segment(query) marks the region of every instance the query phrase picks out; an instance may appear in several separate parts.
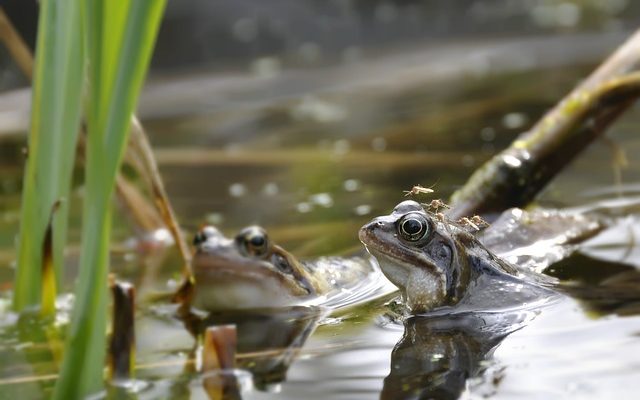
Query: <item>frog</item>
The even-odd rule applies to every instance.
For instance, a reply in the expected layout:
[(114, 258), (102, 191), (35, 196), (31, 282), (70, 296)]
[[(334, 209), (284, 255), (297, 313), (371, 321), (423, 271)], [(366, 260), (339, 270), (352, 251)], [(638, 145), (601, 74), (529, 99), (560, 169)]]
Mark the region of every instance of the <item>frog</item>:
[(273, 242), (264, 228), (254, 225), (243, 228), (232, 238), (227, 237), (215, 227), (209, 225), (201, 228), (196, 234), (193, 241), (195, 251), (192, 263), (194, 278), (193, 292), (190, 299), (190, 306), (207, 311), (273, 308), (305, 305), (331, 304), (331, 300), (335, 295), (346, 292), (380, 273), (374, 259), (366, 254), (357, 254), (350, 257), (321, 257), (311, 260), (301, 261), (278, 244)]
[[(403, 303), (411, 314), (430, 313), (444, 313), (511, 308), (550, 300), (556, 297), (554, 286), (558, 280), (538, 272), (549, 264), (569, 255), (572, 242), (597, 234), (602, 228), (600, 224), (583, 218), (565, 216), (562, 222), (545, 231), (535, 231), (540, 225), (522, 222), (536, 220), (536, 214), (529, 215), (523, 211), (510, 210), (490, 229), (483, 236), (466, 227), (448, 219), (445, 215), (431, 212), (415, 201), (407, 200), (397, 205), (391, 214), (375, 218), (360, 229), (359, 238), (366, 248), (378, 261), (382, 272), (400, 291)], [(540, 240), (546, 241), (549, 257), (527, 257), (524, 267), (502, 258), (500, 252), (516, 260), (524, 254), (518, 254), (517, 250)], [(540, 214), (539, 217), (547, 215), (550, 220), (557, 219), (561, 214)]]

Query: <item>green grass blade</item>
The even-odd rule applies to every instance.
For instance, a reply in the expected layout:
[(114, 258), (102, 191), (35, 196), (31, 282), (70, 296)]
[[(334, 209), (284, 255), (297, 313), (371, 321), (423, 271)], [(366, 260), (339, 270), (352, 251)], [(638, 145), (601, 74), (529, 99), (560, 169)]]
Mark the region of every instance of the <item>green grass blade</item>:
[[(79, 33), (80, 19), (78, 1), (52, 0), (43, 0), (41, 4), (32, 101), (31, 123), (29, 141), (29, 154), (25, 172), (18, 252), (18, 267), (16, 275), (13, 303), (14, 309), (19, 310), (38, 303), (41, 299), (42, 279), (41, 275), (43, 242), (52, 206), (58, 200), (68, 198), (81, 108), (80, 102), (83, 83), (83, 55), (81, 37)], [(67, 204), (63, 204), (54, 217), (53, 250), (54, 264), (59, 276), (62, 263), (62, 253), (66, 238)], [(45, 299), (50, 303), (52, 299)]]
[(83, 226), (80, 274), (76, 288), (76, 298), (61, 375), (56, 384), (53, 397), (57, 399), (81, 398), (99, 390), (102, 385), (105, 351), (107, 278), (109, 259), (108, 251), (111, 221), (111, 202), (116, 176), (128, 138), (129, 122), (141, 88), (148, 65), (160, 20), (165, 6), (165, 0), (125, 1), (95, 0), (86, 2), (84, 16), (87, 38), (87, 49), (89, 68), (88, 119), (88, 134), (85, 181), (86, 187), (83, 215)]

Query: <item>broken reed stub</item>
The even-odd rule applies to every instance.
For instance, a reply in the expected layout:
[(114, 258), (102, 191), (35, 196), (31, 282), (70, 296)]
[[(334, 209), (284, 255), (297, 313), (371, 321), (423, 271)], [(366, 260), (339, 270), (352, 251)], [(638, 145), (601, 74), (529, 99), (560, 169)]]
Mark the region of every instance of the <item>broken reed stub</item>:
[(132, 378), (135, 362), (135, 288), (130, 284), (126, 282), (117, 282), (110, 276), (110, 286), (113, 297), (113, 306), (112, 331), (109, 343), (108, 356), (109, 377), (113, 380), (123, 380)]
[(237, 333), (235, 325), (221, 325), (207, 328), (204, 334), (202, 356), (203, 387), (211, 399), (241, 399), (239, 385), (234, 373), (237, 341)]

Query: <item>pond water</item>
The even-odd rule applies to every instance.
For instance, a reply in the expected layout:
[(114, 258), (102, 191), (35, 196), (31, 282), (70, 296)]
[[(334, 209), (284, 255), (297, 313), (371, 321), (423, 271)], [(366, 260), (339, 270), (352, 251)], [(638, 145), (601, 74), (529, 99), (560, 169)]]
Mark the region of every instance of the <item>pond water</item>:
[[(467, 43), (425, 51), (413, 48), (358, 64), (319, 70), (284, 70), (268, 75), (155, 77), (142, 99), (140, 113), (153, 141), (169, 193), (180, 220), (191, 234), (203, 223), (214, 224), (231, 236), (245, 225), (256, 223), (267, 228), (272, 238), (300, 258), (348, 254), (361, 248), (356, 230), (374, 216), (386, 214), (403, 198), (403, 192), (416, 184), (435, 188), (437, 197), (446, 199), (478, 165), (507, 144), (567, 92), (620, 37), (578, 35), (563, 39), (498, 40), (488, 44)], [(541, 306), (507, 312), (409, 319), (403, 323), (391, 319), (385, 297), (333, 312), (315, 308), (262, 311), (253, 315), (213, 315), (209, 322), (239, 324), (238, 373), (243, 398), (325, 399), (508, 398), (636, 399), (640, 380), (640, 287), (634, 214), (626, 211), (615, 232), (549, 271), (567, 282), (567, 294)], [(175, 307), (148, 298), (175, 285), (181, 264), (174, 248), (139, 246), (125, 213), (117, 215), (112, 265), (118, 277), (135, 283), (140, 301), (137, 317), (137, 382), (131, 385), (139, 398), (207, 398), (208, 377), (194, 371), (194, 339), (184, 323), (175, 317)], [(43, 326), (28, 314), (17, 316), (7, 311), (13, 273), (13, 239), (17, 231), (21, 168), (20, 149), (25, 138), (15, 137), (0, 143), (3, 156), (0, 178), (0, 287), (2, 291), (0, 322), (0, 398), (46, 398), (51, 391), (61, 353), (61, 336), (68, 317), (69, 295), (61, 296), (56, 324)], [(539, 203), (551, 207), (568, 207), (640, 192), (639, 141), (634, 134), (640, 120), (637, 107), (612, 127), (611, 140), (595, 143), (544, 192)], [(73, 216), (66, 289), (70, 288), (77, 258), (79, 212)], [(622, 185), (616, 184), (612, 147), (625, 149), (631, 166), (622, 170)], [(80, 204), (83, 190), (77, 187), (70, 202)]]

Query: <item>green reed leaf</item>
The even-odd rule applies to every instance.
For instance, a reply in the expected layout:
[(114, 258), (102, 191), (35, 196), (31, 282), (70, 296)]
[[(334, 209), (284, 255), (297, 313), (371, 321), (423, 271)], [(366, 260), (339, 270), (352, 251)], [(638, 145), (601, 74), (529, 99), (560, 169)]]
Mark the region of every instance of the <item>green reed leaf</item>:
[[(56, 291), (47, 290), (47, 299), (41, 298), (42, 284), (43, 243), (52, 207), (56, 201), (63, 200), (53, 219), (53, 259), (58, 278), (61, 270), (67, 228), (68, 202), (64, 201), (69, 193), (79, 125), (83, 82), (83, 62), (82, 37), (79, 32), (80, 22), (79, 0), (42, 0), (41, 4), (32, 101), (32, 107), (28, 154), (24, 180), (20, 232), (18, 246), (18, 261), (13, 302), (14, 309), (21, 310), (42, 301), (51, 305)], [(50, 306), (42, 310), (54, 311)]]
[(85, 176), (85, 194), (83, 216), (82, 243), (79, 278), (76, 287), (76, 297), (61, 374), (54, 391), (54, 399), (79, 398), (95, 392), (101, 388), (104, 368), (107, 301), (107, 278), (109, 259), (109, 241), (111, 222), (111, 202), (116, 176), (127, 141), (131, 116), (139, 95), (148, 65), (166, 0), (86, 0), (83, 18), (86, 31), (86, 48), (88, 59), (88, 92), (87, 121), (88, 133)]

